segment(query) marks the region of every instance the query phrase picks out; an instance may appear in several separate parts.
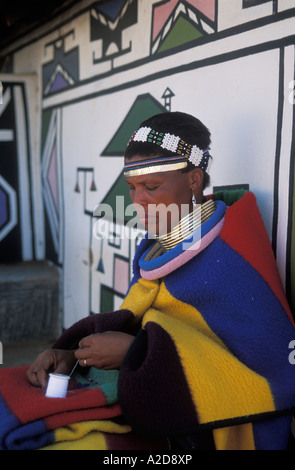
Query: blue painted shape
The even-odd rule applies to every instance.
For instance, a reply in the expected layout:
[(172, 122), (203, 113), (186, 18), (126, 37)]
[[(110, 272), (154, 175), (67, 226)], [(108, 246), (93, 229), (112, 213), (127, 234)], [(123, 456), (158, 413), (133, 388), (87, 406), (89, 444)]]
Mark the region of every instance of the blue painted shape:
[(122, 9), (126, 2), (126, 0), (109, 0), (111, 1), (105, 3), (101, 5), (102, 4), (97, 5), (97, 11), (101, 12), (102, 14), (107, 15), (110, 19), (115, 20)]
[(8, 221), (8, 216), (9, 218), (8, 211), (8, 197), (5, 191), (0, 187), (0, 230)]

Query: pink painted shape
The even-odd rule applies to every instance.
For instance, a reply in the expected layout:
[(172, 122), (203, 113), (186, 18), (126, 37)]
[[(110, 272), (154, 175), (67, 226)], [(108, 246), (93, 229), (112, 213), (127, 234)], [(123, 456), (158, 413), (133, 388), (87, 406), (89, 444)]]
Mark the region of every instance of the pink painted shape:
[(206, 16), (212, 21), (214, 21), (215, 17), (215, 0), (186, 0), (188, 4), (190, 4), (197, 9)]
[(171, 14), (177, 5), (182, 3), (186, 3), (191, 5), (197, 9), (211, 20), (214, 21), (215, 17), (215, 0), (186, 0), (185, 2), (177, 0), (171, 0), (167, 2), (154, 8), (153, 35), (153, 40), (155, 40)]
[(129, 265), (128, 261), (126, 261), (120, 258), (115, 258), (114, 273), (114, 288), (117, 292), (122, 294), (125, 295), (128, 289), (129, 283)]
[(179, 0), (170, 0), (170, 1), (163, 4), (155, 7), (154, 10), (153, 32), (153, 41), (156, 38), (164, 25), (177, 4), (179, 3)]
[(55, 144), (53, 148), (51, 154), (49, 167), (47, 176), (52, 195), (54, 202), (57, 213), (58, 211), (59, 206), (58, 203), (58, 194), (57, 173), (56, 148)]

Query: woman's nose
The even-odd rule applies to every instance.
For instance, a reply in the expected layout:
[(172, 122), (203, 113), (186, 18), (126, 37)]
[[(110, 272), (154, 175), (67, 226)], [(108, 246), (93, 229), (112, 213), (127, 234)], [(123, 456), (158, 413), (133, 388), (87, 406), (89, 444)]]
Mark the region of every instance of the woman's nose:
[(141, 206), (147, 203), (146, 194), (145, 196), (145, 191), (139, 188), (134, 190), (132, 196), (132, 203), (135, 205), (141, 205)]
[(147, 206), (147, 200), (143, 190), (134, 190), (132, 196), (132, 202), (135, 209), (140, 220), (141, 219), (145, 219), (145, 209)]

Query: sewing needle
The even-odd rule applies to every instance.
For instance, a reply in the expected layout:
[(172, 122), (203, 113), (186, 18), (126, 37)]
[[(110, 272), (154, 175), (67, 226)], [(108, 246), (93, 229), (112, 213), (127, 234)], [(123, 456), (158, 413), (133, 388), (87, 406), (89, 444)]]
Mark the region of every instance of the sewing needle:
[(70, 378), (76, 368), (79, 362), (79, 360), (77, 360), (74, 366), (69, 375)]

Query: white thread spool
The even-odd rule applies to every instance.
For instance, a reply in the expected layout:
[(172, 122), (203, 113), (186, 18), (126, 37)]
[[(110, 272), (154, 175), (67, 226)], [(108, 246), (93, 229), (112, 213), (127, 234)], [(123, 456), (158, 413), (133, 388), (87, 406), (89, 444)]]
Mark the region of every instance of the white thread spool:
[(50, 373), (49, 375), (49, 379), (47, 387), (45, 396), (47, 397), (56, 398), (62, 398), (66, 397), (70, 376), (56, 373)]

